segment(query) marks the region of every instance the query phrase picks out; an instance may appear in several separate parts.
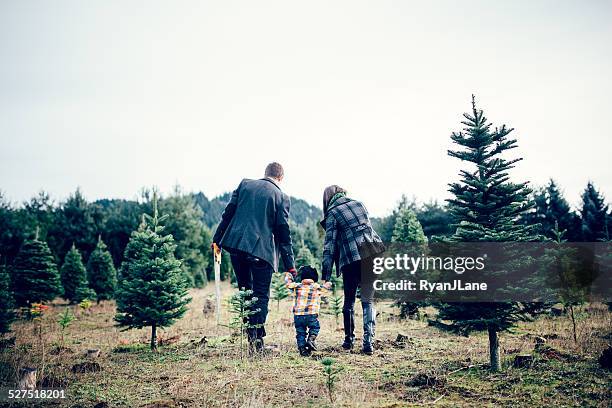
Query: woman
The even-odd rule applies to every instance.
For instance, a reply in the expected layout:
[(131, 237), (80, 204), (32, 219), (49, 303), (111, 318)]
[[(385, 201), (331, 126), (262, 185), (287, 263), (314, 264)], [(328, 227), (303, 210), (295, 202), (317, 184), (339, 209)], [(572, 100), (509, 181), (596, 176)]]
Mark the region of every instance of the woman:
[(384, 251), (384, 246), (380, 238), (373, 229), (366, 210), (361, 202), (348, 198), (345, 190), (337, 185), (331, 185), (324, 190), (323, 199), (324, 218), (321, 224), (325, 230), (325, 238), (323, 254), (322, 276), (324, 281), (329, 281), (334, 263), (338, 276), (343, 275), (344, 297), (343, 311), (345, 338), (342, 347), (347, 350), (353, 348), (354, 338), (354, 307), (357, 289), (361, 287), (361, 300), (363, 311), (363, 323), (364, 331), (362, 351), (370, 356), (373, 352), (372, 344), (375, 332), (375, 318), (376, 314), (373, 303), (374, 291), (372, 284), (372, 259)]

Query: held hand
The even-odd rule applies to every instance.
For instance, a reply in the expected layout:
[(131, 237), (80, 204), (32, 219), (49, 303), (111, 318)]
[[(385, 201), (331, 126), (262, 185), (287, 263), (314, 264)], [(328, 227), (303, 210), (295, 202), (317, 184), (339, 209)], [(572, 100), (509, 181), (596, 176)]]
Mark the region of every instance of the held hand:
[(287, 271), (291, 274), (294, 279), (297, 277), (297, 272), (295, 268), (291, 268)]
[(323, 283), (323, 287), (328, 290), (331, 289), (332, 285), (333, 284), (329, 281), (327, 281)]

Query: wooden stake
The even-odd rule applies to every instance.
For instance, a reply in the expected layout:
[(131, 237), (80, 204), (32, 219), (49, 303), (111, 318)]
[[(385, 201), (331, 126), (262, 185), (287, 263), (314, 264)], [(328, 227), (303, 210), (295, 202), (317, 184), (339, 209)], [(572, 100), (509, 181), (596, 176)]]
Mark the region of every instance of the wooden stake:
[(220, 324), (221, 306), (220, 278), (221, 254), (221, 248), (216, 245), (218, 244), (213, 244), (213, 251), (214, 269), (215, 287), (216, 309), (216, 322), (218, 326)]

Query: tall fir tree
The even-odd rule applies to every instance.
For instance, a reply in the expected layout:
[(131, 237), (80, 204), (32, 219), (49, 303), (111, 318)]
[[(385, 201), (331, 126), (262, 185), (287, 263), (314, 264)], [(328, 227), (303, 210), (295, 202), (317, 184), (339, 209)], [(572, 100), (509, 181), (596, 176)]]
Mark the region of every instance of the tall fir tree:
[(204, 241), (205, 235), (205, 227), (202, 220), (203, 216), (202, 210), (197, 204), (193, 196), (188, 194), (183, 194), (179, 186), (175, 186), (173, 195), (159, 200), (159, 212), (170, 215), (165, 224), (165, 232), (172, 235), (177, 245), (176, 252), (176, 257), (182, 260), (182, 267), (191, 284), (195, 284), (195, 276), (205, 270), (212, 255), (209, 250), (208, 241)]
[(61, 280), (63, 288), (63, 297), (71, 303), (78, 303), (87, 298), (93, 299), (95, 293), (90, 292), (88, 286), (87, 273), (80, 253), (74, 244), (73, 245), (66, 255), (60, 271)]
[(133, 232), (130, 240), (126, 248), (120, 274), (121, 278), (116, 294), (117, 306), (117, 312), (115, 319), (119, 325), (128, 328), (134, 328), (151, 327), (151, 339), (150, 344), (153, 351), (157, 348), (157, 329), (170, 326), (186, 312), (187, 306), (191, 299), (187, 297), (187, 284), (184, 278), (180, 261), (175, 258), (176, 245), (172, 236), (164, 233), (164, 228), (161, 224), (168, 216), (159, 217), (157, 196), (154, 192), (152, 207), (153, 215), (144, 214), (143, 221), (138, 230)]
[(35, 238), (24, 242), (14, 262), (13, 269), (13, 285), (15, 300), (18, 306), (27, 306), (32, 303), (37, 303), (50, 301), (62, 294), (62, 289), (59, 272), (53, 256), (49, 248), (45, 242), (38, 239), (38, 234), (37, 232)]
[(564, 232), (564, 238), (570, 242), (580, 241), (581, 236), (580, 227), (580, 217), (571, 210), (570, 206), (555, 181), (551, 179), (546, 186), (538, 189), (532, 194), (532, 200), (534, 204), (533, 209), (521, 216), (522, 222), (529, 225), (540, 225), (537, 229), (538, 233), (552, 240), (556, 240), (556, 229)]
[(11, 290), (10, 279), (7, 268), (4, 266), (0, 265), (0, 335), (9, 332), (11, 324), (15, 318), (14, 311), (15, 304), (13, 294)]
[(79, 247), (87, 260), (95, 245), (100, 223), (99, 215), (96, 211), (96, 207), (87, 202), (79, 188), (55, 211), (55, 217), (54, 222), (49, 229), (47, 237), (50, 246), (58, 257), (62, 260), (74, 242)]
[(91, 254), (87, 264), (87, 277), (89, 282), (89, 286), (95, 291), (97, 301), (113, 299), (117, 284), (117, 274), (114, 266), (112, 257), (101, 237), (99, 237), (98, 242), (94, 250)]
[(582, 225), (582, 240), (585, 242), (592, 242), (603, 241), (609, 238), (607, 228), (607, 217), (608, 207), (605, 203), (604, 198), (596, 188), (592, 182), (589, 182), (582, 195), (582, 207), (581, 211)]
[[(462, 150), (448, 150), (449, 155), (471, 164), (476, 167), (460, 171), (461, 181), (449, 184), (453, 199), (448, 200), (451, 213), (457, 222), (457, 230), (448, 242), (513, 242), (532, 241), (538, 239), (534, 232), (535, 227), (518, 223), (517, 219), (533, 206), (529, 200), (530, 190), (526, 182), (517, 184), (509, 181), (509, 171), (521, 158), (508, 160), (501, 157), (502, 153), (517, 147), (517, 140), (508, 137), (513, 130), (504, 126), (492, 129), (492, 124), (487, 122), (482, 110), (477, 110), (474, 96), (472, 96), (472, 114), (465, 113), (462, 123), (466, 126), (462, 132), (453, 132), (451, 138), (454, 143), (460, 146)], [(466, 335), (473, 331), (487, 331), (489, 339), (490, 367), (493, 372), (501, 369), (498, 333), (509, 329), (517, 322), (528, 317), (522, 304), (515, 302), (483, 302), (448, 303), (440, 305), (438, 319), (451, 321), (449, 328)]]

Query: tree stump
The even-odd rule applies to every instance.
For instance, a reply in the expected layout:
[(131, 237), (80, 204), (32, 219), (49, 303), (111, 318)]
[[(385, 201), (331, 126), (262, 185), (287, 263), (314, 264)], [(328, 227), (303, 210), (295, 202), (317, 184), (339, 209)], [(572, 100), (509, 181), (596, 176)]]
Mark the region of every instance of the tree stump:
[(18, 383), (18, 389), (35, 389), (37, 381), (36, 376), (37, 378), (37, 370), (34, 368), (25, 367), (20, 370), (20, 379)]
[(202, 309), (204, 316), (208, 316), (214, 313), (215, 311), (215, 305), (213, 300), (209, 298), (208, 298), (204, 300), (203, 309)]
[(534, 359), (532, 355), (518, 355), (514, 357), (513, 366), (516, 368), (529, 368), (533, 365)]
[(88, 349), (86, 353), (86, 356), (89, 358), (94, 359), (99, 357), (100, 353), (100, 349)]
[(398, 333), (395, 342), (398, 344), (404, 344), (410, 340), (409, 336), (403, 333)]
[(84, 363), (80, 363), (73, 365), (72, 370), (73, 373), (81, 373), (98, 372), (102, 370), (101, 366), (98, 363), (94, 362), (82, 362)]

